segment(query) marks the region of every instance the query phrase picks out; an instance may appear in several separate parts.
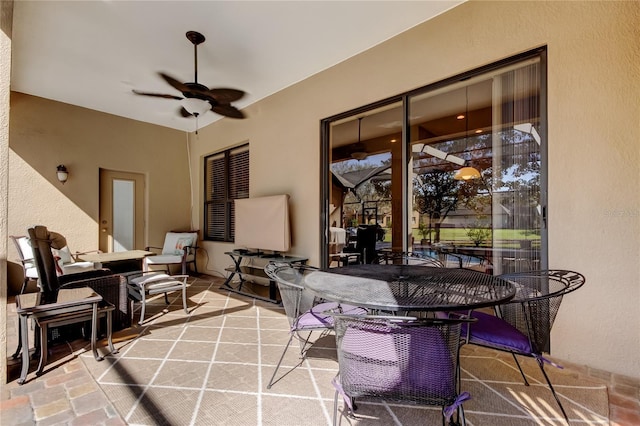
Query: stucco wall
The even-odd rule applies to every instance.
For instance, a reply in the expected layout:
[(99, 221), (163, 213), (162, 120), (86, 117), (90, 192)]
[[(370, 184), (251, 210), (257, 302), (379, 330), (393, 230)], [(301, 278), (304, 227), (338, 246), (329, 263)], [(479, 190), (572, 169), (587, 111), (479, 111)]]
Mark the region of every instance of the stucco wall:
[[(187, 135), (182, 132), (19, 93), (12, 91), (10, 112), (8, 226), (9, 235), (24, 235), (28, 226), (41, 224), (64, 235), (72, 251), (94, 250), (98, 248), (99, 228), (99, 168), (145, 174), (145, 208), (148, 212), (144, 245), (162, 246), (165, 234), (169, 229), (190, 228), (190, 187), (187, 154)], [(9, 272), (12, 288), (21, 282), (21, 270), (15, 260), (17, 256), (14, 246), (9, 245)], [(63, 185), (55, 179), (57, 164), (65, 164), (69, 171), (69, 180)]]
[[(552, 337), (552, 356), (633, 377), (640, 377), (640, 237), (639, 145), (640, 89), (640, 2), (505, 2), (471, 1), (357, 56), (246, 108), (249, 119), (241, 121), (222, 120), (200, 131), (200, 135), (191, 137), (194, 192), (201, 199), (195, 205), (202, 205), (202, 156), (248, 140), (251, 148), (251, 197), (283, 193), (291, 195), (293, 243), (292, 253), (309, 256), (311, 265), (319, 263), (319, 121), (323, 118), (460, 73), (542, 45), (548, 45), (549, 199), (549, 267), (573, 269), (586, 274), (588, 284), (564, 300)], [(206, 243), (209, 273), (221, 272), (231, 262), (223, 253), (234, 245)], [(198, 208), (193, 212), (198, 224), (203, 220)]]
[[(6, 58), (11, 58), (11, 41), (12, 31), (13, 1), (1, 1), (0, 6), (0, 55), (3, 59), (0, 63), (0, 211), (0, 319), (6, 318), (7, 310), (7, 267), (7, 208), (8, 186), (8, 156), (9, 134), (9, 109), (11, 60)], [(5, 383), (6, 379), (7, 330), (6, 323), (0, 320), (0, 384)]]

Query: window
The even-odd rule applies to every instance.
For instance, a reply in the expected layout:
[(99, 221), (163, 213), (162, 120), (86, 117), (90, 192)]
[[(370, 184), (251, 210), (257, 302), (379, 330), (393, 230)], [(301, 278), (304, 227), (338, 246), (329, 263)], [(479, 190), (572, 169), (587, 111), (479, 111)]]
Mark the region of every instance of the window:
[(205, 157), (205, 173), (204, 240), (233, 242), (235, 234), (235, 223), (234, 200), (249, 197), (249, 144), (241, 146)]
[[(452, 251), (463, 255), (467, 267), (474, 267), (497, 274), (546, 267), (546, 107), (546, 50), (541, 48), (413, 91), (325, 119), (322, 123), (323, 165), (323, 197), (330, 207), (323, 219), (347, 229), (347, 235), (354, 236), (364, 227), (381, 227), (375, 250), (409, 251), (435, 256)], [(475, 168), (476, 176), (468, 181), (462, 176), (461, 168)], [(324, 239), (321, 264), (328, 265)]]

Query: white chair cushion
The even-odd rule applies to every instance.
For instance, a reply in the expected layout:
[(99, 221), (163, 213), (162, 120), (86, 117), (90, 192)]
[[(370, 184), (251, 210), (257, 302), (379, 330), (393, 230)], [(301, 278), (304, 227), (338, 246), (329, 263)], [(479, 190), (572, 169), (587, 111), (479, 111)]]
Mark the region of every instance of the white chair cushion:
[(144, 259), (147, 264), (178, 264), (182, 262), (182, 255), (157, 255), (155, 256), (149, 256)]
[(75, 263), (75, 261), (71, 255), (70, 250), (68, 246), (64, 246), (63, 248), (58, 250), (54, 249), (52, 249), (54, 256), (55, 256), (59, 257), (63, 265), (71, 264)]
[(36, 268), (37, 267), (30, 267), (25, 269), (25, 273), (26, 277), (34, 279), (37, 279), (38, 277), (38, 272)]
[(93, 262), (73, 262), (75, 263), (61, 264), (61, 268), (64, 275), (71, 274), (88, 271), (96, 269), (93, 267), (95, 266)]
[(197, 239), (197, 233), (180, 233), (168, 232), (165, 237), (164, 245), (162, 251), (162, 255), (182, 255), (184, 251), (183, 252), (183, 247), (188, 246), (194, 246)]
[(183, 283), (166, 274), (150, 274), (144, 275), (131, 279), (130, 282), (136, 285), (140, 286), (144, 284), (144, 288), (148, 291), (156, 289), (175, 288), (182, 288)]
[(137, 284), (151, 282), (165, 279), (170, 277), (169, 275), (162, 273), (151, 273), (132, 278), (128, 281), (133, 284)]

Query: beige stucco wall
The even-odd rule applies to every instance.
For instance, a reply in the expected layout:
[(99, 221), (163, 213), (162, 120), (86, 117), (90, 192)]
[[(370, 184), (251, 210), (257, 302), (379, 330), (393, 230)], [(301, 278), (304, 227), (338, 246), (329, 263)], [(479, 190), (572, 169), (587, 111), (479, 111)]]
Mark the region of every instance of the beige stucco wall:
[[(190, 228), (190, 187), (187, 154), (187, 135), (182, 132), (19, 93), (11, 92), (9, 156), (8, 235), (24, 235), (28, 226), (42, 224), (66, 237), (72, 252), (98, 249), (99, 175), (99, 168), (145, 174), (145, 207), (148, 212), (144, 245), (162, 246), (165, 234), (169, 229)], [(17, 255), (11, 243), (8, 248), (9, 272), (12, 287), (21, 282), (21, 270), (15, 261)], [(57, 164), (65, 164), (69, 171), (69, 180), (63, 185), (55, 179)]]
[[(587, 275), (587, 285), (564, 300), (552, 337), (552, 356), (633, 377), (640, 377), (640, 263), (640, 191), (636, 190), (640, 174), (639, 118), (640, 114), (640, 2), (505, 2), (471, 1), (349, 60), (246, 108), (249, 119), (242, 121), (222, 120), (200, 131), (200, 136), (192, 135), (192, 165), (194, 169), (194, 195), (202, 196), (202, 156), (248, 140), (251, 145), (251, 197), (283, 193), (291, 195), (293, 243), (292, 253), (309, 256), (313, 265), (319, 263), (319, 121), (323, 118), (460, 73), (542, 45), (548, 45), (549, 177), (549, 263), (552, 268), (574, 269)], [(231, 262), (223, 253), (234, 245), (205, 243), (208, 255), (208, 273), (221, 273)], [(195, 209), (194, 217), (201, 222), (200, 209)]]
[(11, 41), (12, 31), (13, 1), (1, 1), (0, 6), (0, 58), (4, 58), (0, 61), (0, 342), (0, 385), (6, 382), (7, 329), (5, 320), (7, 313), (7, 267), (7, 208), (8, 186), (8, 156), (9, 134), (9, 112), (11, 60), (6, 60), (5, 58), (11, 58)]

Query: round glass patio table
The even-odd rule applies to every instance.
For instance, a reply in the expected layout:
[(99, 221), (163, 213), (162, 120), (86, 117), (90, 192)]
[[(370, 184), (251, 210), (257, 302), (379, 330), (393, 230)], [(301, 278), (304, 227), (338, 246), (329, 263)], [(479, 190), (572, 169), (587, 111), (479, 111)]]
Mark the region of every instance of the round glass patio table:
[(318, 296), (332, 301), (365, 307), (373, 310), (394, 311), (450, 311), (482, 308), (508, 302), (515, 294), (515, 289), (512, 283), (501, 278), (471, 270), (442, 268), (417, 265), (388, 265), (366, 264), (331, 269), (327, 271), (313, 271), (305, 277), (304, 286)]

